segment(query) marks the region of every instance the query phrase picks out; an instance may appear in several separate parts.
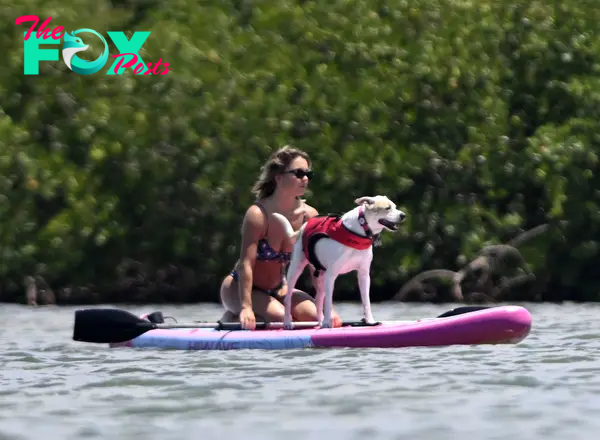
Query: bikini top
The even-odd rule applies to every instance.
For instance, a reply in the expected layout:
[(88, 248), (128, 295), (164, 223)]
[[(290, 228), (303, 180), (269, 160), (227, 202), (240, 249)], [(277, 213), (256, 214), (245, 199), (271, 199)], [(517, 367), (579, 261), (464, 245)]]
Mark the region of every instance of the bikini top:
[[(265, 216), (267, 220), (267, 230), (265, 233), (265, 237), (259, 240), (257, 254), (256, 259), (260, 261), (284, 262), (289, 262), (291, 258), (291, 252), (276, 252), (269, 244), (266, 239), (268, 232), (269, 225), (268, 224), (268, 215), (264, 207), (257, 202), (255, 204), (259, 207)], [(304, 221), (306, 221), (306, 215), (305, 213)]]

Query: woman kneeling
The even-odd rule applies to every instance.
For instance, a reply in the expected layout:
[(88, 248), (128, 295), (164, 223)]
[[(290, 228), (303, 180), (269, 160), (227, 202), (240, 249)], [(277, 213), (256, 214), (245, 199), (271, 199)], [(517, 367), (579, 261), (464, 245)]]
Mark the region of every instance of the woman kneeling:
[[(285, 283), (285, 272), (291, 256), (291, 244), (285, 235), (283, 228), (277, 220), (271, 217), (274, 212), (284, 215), (296, 230), (311, 217), (318, 215), (316, 209), (306, 204), (302, 199), (313, 173), (309, 156), (303, 151), (287, 146), (275, 152), (261, 168), (261, 174), (253, 189), (257, 201), (247, 209), (243, 221), (240, 257), (231, 273), (223, 280), (220, 293), (222, 303), (226, 310), (221, 320), (225, 322), (239, 321), (244, 329), (255, 329), (257, 315), (263, 320), (278, 322), (283, 322), (285, 312), (283, 302), (286, 294), (290, 294)], [(303, 291), (295, 289), (292, 293), (292, 316), (295, 321), (317, 321), (317, 312), (315, 303), (312, 297)], [(337, 327), (341, 326), (341, 318), (333, 311), (333, 325)]]

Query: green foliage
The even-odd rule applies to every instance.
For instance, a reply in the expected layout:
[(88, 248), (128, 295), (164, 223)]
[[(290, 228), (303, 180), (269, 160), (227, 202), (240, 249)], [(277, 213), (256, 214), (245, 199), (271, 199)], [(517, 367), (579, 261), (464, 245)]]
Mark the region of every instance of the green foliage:
[[(250, 188), (268, 154), (283, 144), (291, 143), (311, 153), (318, 176), (311, 184), (309, 203), (323, 213), (349, 210), (355, 197), (377, 193), (391, 196), (409, 215), (405, 226), (396, 234), (385, 233), (372, 265), (374, 298), (389, 298), (415, 273), (432, 268), (458, 268), (486, 245), (504, 242), (533, 226), (549, 222), (550, 232), (527, 247), (527, 260), (537, 274), (536, 290), (542, 299), (598, 299), (600, 284), (592, 269), (600, 251), (598, 152), (600, 146), (599, 7), (591, 0), (574, 3), (446, 0), (293, 1), (231, 0), (220, 2), (99, 0), (95, 2), (26, 0), (16, 4), (1, 0), (4, 19), (0, 31), (6, 56), (0, 72), (0, 279), (6, 297), (20, 292), (24, 275), (41, 275), (54, 287), (93, 285), (97, 291), (114, 291), (126, 277), (128, 260), (141, 262), (140, 271), (157, 286), (156, 272), (171, 266), (188, 269), (186, 280), (179, 285), (187, 300), (216, 300), (219, 283), (237, 259), (240, 221), (252, 198)], [(39, 76), (23, 76), (23, 33), (30, 24), (15, 26), (15, 18), (34, 13), (69, 31), (89, 27), (105, 35), (107, 31), (152, 31), (140, 54), (146, 62), (168, 62), (171, 70), (167, 75), (105, 75), (113, 58), (102, 71), (90, 76), (76, 75), (61, 62), (41, 62)], [(356, 298), (354, 279), (345, 276), (336, 285), (344, 298)]]

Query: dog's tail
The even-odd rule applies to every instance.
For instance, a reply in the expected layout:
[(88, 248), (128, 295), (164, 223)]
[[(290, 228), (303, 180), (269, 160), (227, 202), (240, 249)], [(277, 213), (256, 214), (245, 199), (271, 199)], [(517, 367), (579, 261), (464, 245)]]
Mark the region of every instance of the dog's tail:
[(292, 226), (286, 217), (278, 213), (273, 213), (273, 216), (281, 223), (284, 228), (287, 237), (291, 239), (294, 244), (301, 234), (303, 229), (304, 225), (298, 231), (294, 231)]

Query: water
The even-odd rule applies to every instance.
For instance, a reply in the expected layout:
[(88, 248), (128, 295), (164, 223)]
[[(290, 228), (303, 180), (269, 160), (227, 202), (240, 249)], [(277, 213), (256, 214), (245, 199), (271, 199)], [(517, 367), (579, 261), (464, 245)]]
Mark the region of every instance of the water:
[[(74, 308), (37, 308), (0, 304), (0, 439), (105, 439), (216, 440), (383, 439), (440, 440), (469, 437), (474, 440), (511, 439), (595, 439), (600, 428), (600, 328), (599, 305), (524, 305), (531, 311), (534, 321), (531, 336), (516, 346), (496, 346), (396, 349), (194, 352), (109, 349), (104, 346), (73, 342), (71, 337)], [(117, 306), (137, 313), (159, 310), (182, 321), (217, 319), (220, 310), (214, 305), (201, 304), (189, 306)], [(438, 315), (453, 306), (390, 304), (374, 304), (376, 319), (408, 319)], [(343, 319), (360, 319), (359, 304), (337, 305)]]

